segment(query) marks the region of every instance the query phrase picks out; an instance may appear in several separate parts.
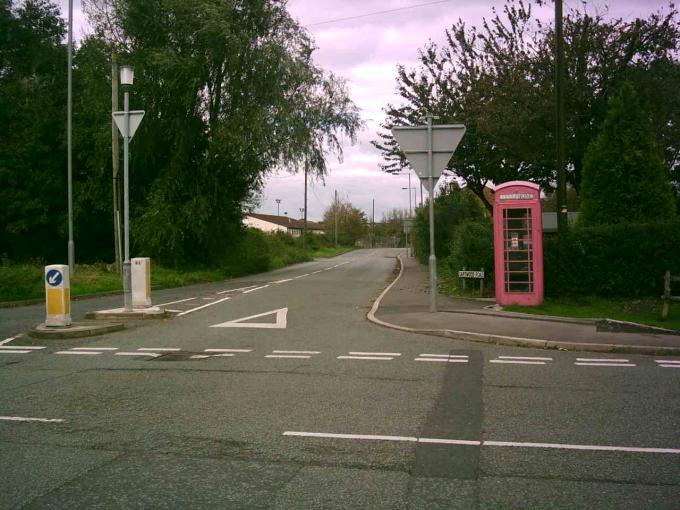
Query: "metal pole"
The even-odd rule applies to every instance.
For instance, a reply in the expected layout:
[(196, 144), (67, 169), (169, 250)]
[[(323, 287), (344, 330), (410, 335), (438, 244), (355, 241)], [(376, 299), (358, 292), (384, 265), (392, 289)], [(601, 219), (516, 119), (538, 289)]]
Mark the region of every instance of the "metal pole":
[(375, 245), (374, 221), (375, 217), (375, 199), (373, 199), (372, 202), (372, 212), (371, 233), (371, 247), (373, 248)]
[(73, 233), (73, 214), (72, 191), (72, 45), (73, 23), (73, 0), (69, 0), (68, 31), (68, 53), (67, 92), (67, 155), (68, 219), (68, 263), (71, 277), (75, 271), (75, 259)]
[(280, 216), (280, 207), (281, 199), (275, 199), (275, 200), (277, 204), (277, 216)]
[(568, 212), (566, 198), (565, 151), (564, 86), (563, 88), (564, 70), (563, 23), (562, 0), (555, 0), (555, 76), (556, 122), (556, 143), (557, 189), (557, 209), (558, 231), (559, 236), (563, 237), (568, 227)]
[(338, 199), (337, 190), (335, 190), (335, 205), (334, 210), (335, 208), (334, 215), (334, 244), (336, 248), (338, 245)]
[[(409, 206), (409, 221), (412, 217), (412, 213), (411, 194), (411, 180), (410, 171), (409, 169), (408, 176), (408, 184)], [(407, 257), (412, 255), (412, 249), (411, 251), (411, 255), (409, 255), (409, 252), (408, 233), (407, 231), (406, 238), (407, 245), (406, 247), (407, 253)]]
[(125, 89), (124, 96), (125, 128), (124, 141), (124, 252), (123, 275), (124, 297), (124, 305), (125, 311), (132, 311), (131, 273), (129, 250), (129, 153), (129, 138), (130, 128), (129, 105), (129, 91)]
[(303, 250), (307, 249), (306, 248), (307, 221), (307, 213), (308, 209), (307, 204), (307, 186), (308, 166), (305, 162), (304, 185), (304, 217), (303, 240)]
[[(119, 275), (122, 274), (122, 263), (120, 237), (119, 206), (119, 155), (118, 130), (114, 120), (112, 117), (112, 172), (113, 182), (112, 193), (113, 203), (114, 249), (116, 270)], [(111, 72), (112, 86), (112, 112), (118, 111), (118, 71), (117, 56), (114, 50), (112, 52), (112, 68)]]
[(430, 281), (430, 312), (437, 312), (437, 273), (435, 249), (434, 236), (434, 189), (433, 168), (432, 125), (433, 115), (428, 113), (426, 117), (427, 123), (427, 150), (428, 152), (427, 159), (428, 179), (430, 192), (429, 211), (430, 247), (429, 263)]

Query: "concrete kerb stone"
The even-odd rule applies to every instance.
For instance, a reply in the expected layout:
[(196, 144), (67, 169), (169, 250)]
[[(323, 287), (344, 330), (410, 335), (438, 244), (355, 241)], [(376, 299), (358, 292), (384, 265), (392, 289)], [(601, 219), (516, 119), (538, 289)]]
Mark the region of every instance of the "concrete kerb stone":
[(85, 316), (89, 319), (102, 320), (107, 320), (111, 319), (118, 320), (138, 320), (163, 319), (171, 317), (172, 315), (162, 308), (155, 306), (151, 307), (135, 309), (128, 311), (122, 308), (90, 312)]
[(90, 321), (74, 321), (70, 326), (62, 327), (48, 327), (43, 323), (28, 331), (27, 334), (33, 338), (48, 339), (82, 338), (83, 337), (95, 336), (117, 331), (124, 330), (124, 323), (112, 322)]
[(413, 333), (444, 337), (459, 340), (508, 346), (548, 349), (567, 351), (576, 351), (632, 353), (658, 355), (680, 355), (680, 347), (606, 344), (567, 342), (504, 336), (462, 331), (439, 329), (418, 329), (394, 324), (378, 319), (375, 315), (383, 298), (403, 275), (404, 266), (400, 254), (397, 258), (400, 268), (398, 275), (380, 294), (376, 299), (367, 315), (368, 320), (378, 325), (392, 329)]

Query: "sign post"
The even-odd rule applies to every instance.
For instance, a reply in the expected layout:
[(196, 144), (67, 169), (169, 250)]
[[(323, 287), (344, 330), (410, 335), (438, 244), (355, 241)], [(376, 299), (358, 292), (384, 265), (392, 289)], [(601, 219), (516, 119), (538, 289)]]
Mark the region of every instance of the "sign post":
[(124, 111), (111, 113), (115, 122), (124, 140), (124, 251), (123, 276), (124, 298), (124, 307), (127, 312), (132, 311), (131, 266), (129, 254), (129, 142), (132, 138), (141, 122), (145, 112), (143, 111), (129, 111), (129, 93), (127, 89), (124, 94)]
[(428, 113), (425, 118), (426, 126), (401, 126), (392, 128), (393, 137), (421, 180), (427, 179), (428, 189), (430, 194), (429, 209), (430, 251), (429, 262), (430, 284), (430, 312), (437, 312), (437, 277), (436, 258), (434, 242), (434, 187), (465, 133), (466, 129), (462, 124), (433, 126), (432, 120), (438, 117)]

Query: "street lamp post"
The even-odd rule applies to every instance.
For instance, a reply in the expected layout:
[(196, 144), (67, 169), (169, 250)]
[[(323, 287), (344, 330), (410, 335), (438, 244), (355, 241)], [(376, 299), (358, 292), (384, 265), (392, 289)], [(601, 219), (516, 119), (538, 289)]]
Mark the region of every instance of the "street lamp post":
[(134, 69), (130, 66), (124, 65), (120, 67), (120, 82), (124, 89), (124, 121), (125, 125), (124, 144), (124, 251), (123, 274), (124, 298), (124, 305), (125, 311), (132, 311), (131, 269), (129, 250), (129, 150), (130, 128), (129, 101), (129, 90), (133, 84), (134, 76)]
[[(411, 183), (410, 170), (408, 174), (408, 179), (409, 183), (408, 188), (406, 187), (402, 187), (402, 190), (408, 190), (409, 200), (409, 219), (413, 218), (412, 217), (412, 209), (411, 194), (411, 190), (416, 190), (416, 188), (415, 187), (411, 187)], [(405, 233), (406, 238), (406, 242), (407, 256), (408, 256), (409, 245), (408, 240), (408, 232)], [(414, 201), (415, 203), (415, 199), (414, 197)]]
[(68, 209), (68, 257), (69, 273), (73, 276), (75, 269), (75, 259), (73, 233), (73, 211), (72, 188), (72, 52), (73, 14), (73, 0), (69, 0), (68, 9), (68, 50), (67, 95), (67, 181)]
[(277, 204), (277, 216), (280, 216), (280, 207), (281, 199), (277, 199), (279, 198), (275, 199), (275, 200)]

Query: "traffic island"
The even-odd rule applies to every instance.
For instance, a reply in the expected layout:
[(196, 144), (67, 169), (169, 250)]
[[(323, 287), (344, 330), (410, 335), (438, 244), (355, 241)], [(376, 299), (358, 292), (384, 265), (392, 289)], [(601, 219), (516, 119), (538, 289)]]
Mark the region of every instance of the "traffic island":
[(171, 317), (171, 314), (163, 308), (156, 306), (141, 308), (134, 308), (131, 310), (125, 310), (125, 308), (120, 308), (90, 312), (85, 316), (89, 319), (102, 320), (108, 320), (112, 319), (121, 320), (134, 320), (161, 319)]
[(124, 324), (119, 322), (85, 321), (74, 321), (68, 326), (48, 326), (44, 323), (41, 324), (28, 331), (28, 335), (34, 338), (47, 339), (55, 339), (78, 338), (100, 335), (112, 332), (119, 331), (124, 329)]

